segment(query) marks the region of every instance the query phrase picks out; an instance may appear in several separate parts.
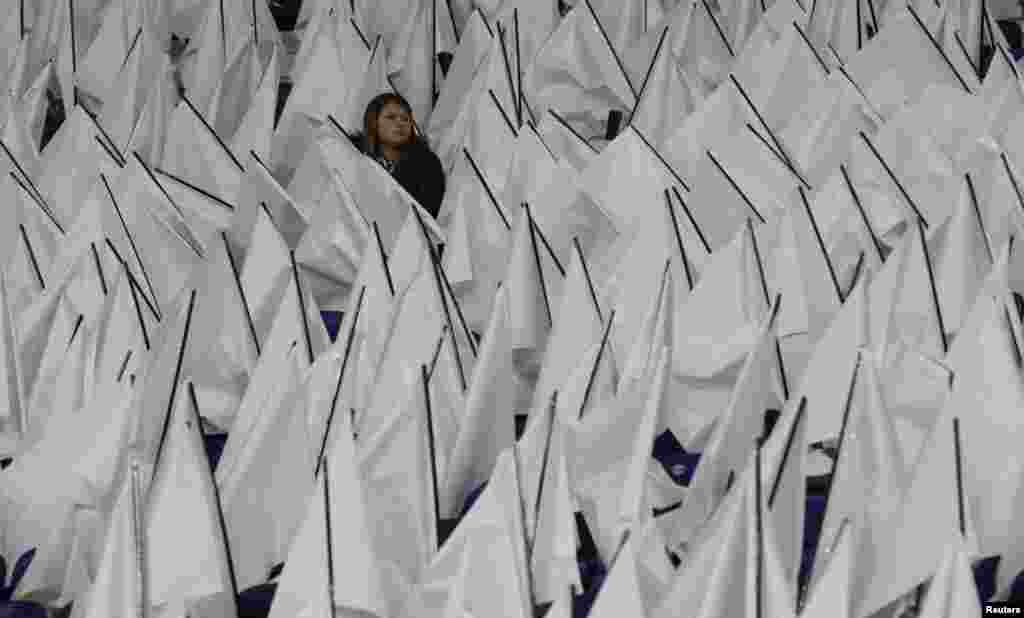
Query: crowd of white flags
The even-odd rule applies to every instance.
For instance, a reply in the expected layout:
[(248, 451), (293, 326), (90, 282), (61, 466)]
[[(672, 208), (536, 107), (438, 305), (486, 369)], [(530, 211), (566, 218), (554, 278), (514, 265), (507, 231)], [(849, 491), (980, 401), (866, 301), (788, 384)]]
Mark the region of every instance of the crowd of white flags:
[[(555, 3), (536, 0), (304, 0), (297, 51), (286, 46), (264, 0), (11, 0), (0, 7), (0, 455), (14, 460), (0, 475), (0, 553), (10, 561), (34, 547), (37, 555), (16, 593), (90, 617), (235, 617), (237, 593), (263, 583), (282, 562), (271, 617), (475, 618), (569, 616), (581, 583), (575, 513), (581, 512), (608, 572), (590, 615), (671, 618), (889, 618), (913, 604), (927, 618), (963, 618), (982, 614), (970, 566), (998, 555), (997, 599), (1024, 567), (1024, 334), (1013, 294), (1024, 284), (1024, 89), (985, 0), (578, 0), (563, 17)], [(449, 175), (437, 221), (351, 141), (370, 98), (392, 89), (403, 94)], [(807, 477), (832, 470), (832, 481), (809, 586), (799, 586)], [(666, 429), (701, 460), (688, 487), (677, 486), (651, 455), (653, 440)], [(56, 134), (41, 148), (42, 124), (56, 92), (66, 114)], [(440, 548), (437, 521), (457, 517), (471, 492), (487, 487)], [(215, 470), (206, 459), (204, 435), (229, 433)], [(330, 309), (344, 314), (334, 343), (319, 316)], [(604, 140), (609, 109), (623, 112), (622, 131)], [(766, 409), (782, 411), (768, 439), (759, 441)], [(809, 446), (822, 442), (839, 450), (834, 466)], [(294, 84), (275, 123), (279, 82)], [(188, 44), (170, 54), (171, 32)], [(529, 415), (517, 442), (515, 415)]]

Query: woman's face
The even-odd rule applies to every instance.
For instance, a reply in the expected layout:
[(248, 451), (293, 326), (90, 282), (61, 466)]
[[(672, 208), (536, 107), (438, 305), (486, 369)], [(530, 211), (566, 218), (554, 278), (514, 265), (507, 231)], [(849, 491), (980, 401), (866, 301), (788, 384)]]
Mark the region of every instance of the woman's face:
[(386, 147), (396, 147), (404, 145), (410, 141), (412, 134), (412, 116), (400, 105), (394, 102), (390, 102), (383, 107), (377, 117), (377, 135), (379, 143)]

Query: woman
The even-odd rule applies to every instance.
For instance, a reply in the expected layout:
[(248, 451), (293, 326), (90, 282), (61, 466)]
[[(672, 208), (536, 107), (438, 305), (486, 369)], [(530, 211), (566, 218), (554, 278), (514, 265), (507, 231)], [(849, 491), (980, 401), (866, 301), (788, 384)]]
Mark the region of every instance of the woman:
[(373, 158), (390, 172), (397, 182), (410, 193), (427, 212), (436, 217), (440, 208), (445, 189), (445, 176), (439, 159), (432, 151), (424, 139), (415, 132), (411, 108), (406, 100), (398, 94), (384, 93), (374, 98), (368, 105), (364, 115), (364, 132), (352, 138), (363, 153)]

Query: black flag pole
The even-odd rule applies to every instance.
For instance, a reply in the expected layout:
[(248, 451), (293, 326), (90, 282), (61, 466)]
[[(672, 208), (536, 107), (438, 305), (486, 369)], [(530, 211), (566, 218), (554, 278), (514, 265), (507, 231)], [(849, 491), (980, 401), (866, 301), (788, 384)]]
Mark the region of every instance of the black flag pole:
[(812, 189), (811, 185), (805, 179), (768, 141), (751, 123), (747, 122), (746, 126), (749, 131), (786, 169), (797, 181), (801, 185), (808, 190)]
[(836, 272), (824, 242), (818, 225), (803, 188), (797, 187), (802, 204), (810, 222), (818, 247), (827, 266), (831, 281), (838, 300), (841, 305), (845, 301), (844, 296), (841, 289)]
[(672, 185), (671, 191), (679, 203), (683, 210), (683, 211), (697, 235), (706, 254), (710, 255), (712, 251), (706, 238), (688, 206), (676, 187)]
[(880, 262), (884, 261), (884, 252), (881, 243), (872, 227), (858, 194), (852, 182), (846, 169), (845, 165), (841, 164), (840, 169), (842, 175), (847, 189), (856, 208), (875, 249)]
[(933, 302), (942, 348), (944, 354), (948, 352), (948, 342), (945, 330), (943, 316), (934, 275), (934, 271), (930, 255), (929, 254), (923, 225), (919, 222), (917, 228), (930, 288), (931, 296)]
[(239, 171), (244, 173), (245, 169), (232, 150), (226, 144), (209, 123), (190, 100), (187, 95), (183, 93), (180, 98), (185, 102), (187, 106), (198, 119), (201, 123), (214, 138), (220, 147)]
[(603, 318), (595, 288), (591, 277), (589, 271), (578, 237), (573, 236), (573, 245), (581, 264), (593, 305), (599, 319), (603, 322)]
[(710, 150), (704, 150), (707, 156), (716, 168), (725, 178), (729, 184), (733, 189), (741, 198), (758, 219), (761, 224), (766, 223), (766, 221), (754, 204), (750, 200), (746, 194), (739, 186), (728, 172), (724, 168)]
[(443, 540), (441, 539), (442, 531), (438, 476), (436, 458), (435, 436), (432, 407), (430, 394), (428, 369), (425, 365), (421, 365), (421, 377), (425, 406), (427, 430), (428, 454), (430, 461), (431, 482), (433, 499), (435, 533), (437, 544), (436, 550), (440, 550)]
[[(475, 341), (461, 307), (456, 297), (452, 286), (438, 256), (435, 259), (437, 266), (437, 272), (440, 280), (444, 286), (448, 298), (451, 302), (455, 310), (456, 317), (459, 321), (471, 352), (475, 359), (478, 354), (478, 349)], [(453, 345), (457, 343), (454, 329), (452, 332), (453, 341)]]
[[(852, 408), (852, 402), (857, 384), (862, 361), (860, 353), (858, 354), (849, 384), (844, 405), (842, 418), (836, 448), (836, 453), (832, 473), (829, 478), (824, 498), (822, 525), (828, 520), (830, 506), (834, 509), (834, 504), (831, 499), (834, 485), (839, 472), (840, 466), (843, 460), (842, 456), (846, 445), (847, 432)], [(815, 541), (812, 556), (812, 569), (818, 566), (819, 551), (821, 547), (821, 536), (820, 533)]]
[(931, 43), (933, 48), (938, 52), (949, 69), (963, 88), (969, 94), (974, 94), (959, 72), (955, 67), (942, 47), (925, 25), (912, 5), (908, 3), (907, 8), (910, 12), (919, 27)]
[(565, 277), (566, 271), (545, 234), (543, 232), (539, 225), (531, 217), (531, 221), (535, 232), (540, 239), (547, 253), (551, 259), (553, 264), (563, 278)]
[(630, 112), (627, 124), (632, 124), (634, 118), (642, 101), (648, 85), (649, 81), (662, 50), (669, 28), (665, 25), (660, 36), (650, 63), (645, 73), (638, 96), (635, 103)]
[(701, 0), (704, 10), (711, 21), (714, 27), (731, 58), (734, 58), (736, 55), (717, 18), (706, 0)]
[[(517, 102), (518, 98), (518, 92), (516, 88), (517, 80), (513, 78), (510, 58), (507, 45), (506, 36), (507, 32), (500, 22), (497, 24), (499, 45), (502, 53), (503, 64), (505, 69), (506, 78), (514, 107), (513, 111), (517, 117), (522, 116)], [(513, 134), (519, 134), (514, 129)]]
[(513, 441), (512, 447), (513, 469), (514, 479), (519, 507), (521, 522), (521, 533), (524, 545), (524, 551), (526, 559), (526, 576), (527, 594), (531, 610), (535, 607), (534, 581), (532, 565), (533, 548), (528, 535), (524, 500), (520, 469), (520, 461), (517, 441)]
[(252, 31), (254, 43), (254, 48), (258, 50), (259, 42), (258, 25), (257, 21), (256, 4), (256, 0), (251, 0)]
[[(75, 16), (75, 9), (74, 0), (68, 0), (70, 43), (70, 49), (72, 69), (72, 75), (77, 75), (77, 60), (76, 39)], [(78, 106), (78, 92), (77, 87), (72, 86), (72, 93), (64, 93), (70, 94), (73, 105)]]
[[(232, 589), (232, 598), (237, 618), (241, 616), (239, 601), (240, 597), (226, 522), (220, 495), (220, 491), (215, 479), (215, 470), (212, 460), (205, 458), (207, 460), (210, 482), (217, 510), (219, 527), (222, 536), (229, 577)], [(206, 437), (193, 382), (189, 381), (187, 389), (196, 426), (201, 442), (205, 443)]]
[[(143, 340), (144, 346), (148, 352), (151, 348), (151, 344), (139, 300), (139, 293), (136, 288), (141, 288), (135, 280), (127, 264), (115, 249), (108, 237), (106, 243), (108, 247), (115, 256), (126, 276), (129, 288)], [(143, 299), (147, 299), (143, 293)]]
[(464, 155), (471, 166), (477, 178), (485, 190), (489, 203), (491, 203), (507, 231), (511, 231), (511, 227), (509, 222), (494, 194), (489, 184), (467, 148), (463, 146), (463, 151)]
[(973, 210), (985, 245), (987, 254), (990, 260), (990, 264), (995, 262), (995, 256), (992, 248), (989, 239), (981, 212), (974, 185), (971, 175), (967, 171), (965, 177)]
[[(763, 293), (767, 304), (773, 312), (771, 320), (773, 321), (777, 316), (781, 302), (780, 295), (777, 293), (774, 304), (769, 294), (765, 271), (757, 237), (751, 220), (748, 216), (746, 222), (751, 241)], [(790, 392), (785, 365), (778, 337), (775, 336), (775, 349), (780, 377), (780, 382), (784, 400), (789, 400)]]
[(792, 23), (800, 37), (811, 52), (826, 76), (830, 76), (831, 72), (818, 50), (813, 45), (804, 31), (795, 20)]
[(641, 140), (647, 148), (661, 163), (666, 169), (685, 190), (691, 191), (689, 184), (683, 180), (673, 166), (670, 165), (642, 132), (630, 123), (629, 127)]
[(954, 451), (955, 461), (955, 467), (958, 510), (959, 529), (962, 536), (966, 537), (967, 533), (964, 492), (964, 487), (962, 465), (962, 459), (960, 421), (960, 417), (953, 417), (953, 424)]
[(785, 165), (797, 176), (802, 179), (802, 175), (798, 171), (795, 165), (786, 150), (781, 141), (770, 127), (766, 120), (759, 110), (754, 104), (746, 90), (734, 75), (730, 73), (730, 79), (748, 106), (771, 140), (781, 158), (785, 160)]
[(589, 0), (584, 0), (584, 3), (593, 19), (608, 49), (621, 73), (624, 80), (635, 99), (639, 97), (637, 91), (631, 80), (623, 62), (614, 47), (602, 23)]
[(529, 230), (531, 246), (545, 307), (549, 327), (553, 325), (553, 315), (539, 250), (537, 243), (537, 236), (533, 220), (528, 203), (523, 202), (522, 207), (524, 212), (523, 214), (527, 219), (526, 223)]
[[(163, 185), (156, 177), (153, 171), (140, 156), (137, 151), (133, 151), (132, 155), (145, 172), (150, 181), (157, 187), (162, 195), (184, 221), (188, 219), (184, 212)], [(195, 244), (191, 238), (187, 238), (182, 234), (173, 226), (169, 226), (172, 232), (177, 236), (195, 253), (197, 257), (206, 258), (201, 248)]]
[(867, 135), (864, 131), (859, 131), (860, 136), (867, 146), (875, 158), (883, 168), (886, 173), (893, 182), (904, 199), (913, 211), (916, 216), (923, 224), (925, 228), (929, 227), (928, 223), (919, 209), (903, 185)]
[(599, 150), (585, 138), (574, 128), (554, 109), (548, 109), (548, 114), (567, 130), (589, 149), (596, 154)]
[(1000, 156), (1002, 160), (1004, 169), (1007, 176), (1010, 181), (1016, 195), (1019, 206), (1024, 210), (1024, 196), (1015, 175), (1012, 171), (1007, 157), (1005, 152), (1001, 152)]
[(954, 31), (954, 38), (959, 49), (979, 81), (983, 78), (980, 67), (975, 64), (970, 55), (958, 31)]
[(610, 314), (605, 326), (593, 366), (590, 372), (578, 414), (578, 420), (582, 421), (583, 415), (590, 396), (603, 355), (604, 351), (607, 346), (611, 328), (617, 311), (613, 309)]
[(437, 82), (438, 49), (437, 44), (438, 33), (437, 28), (437, 0), (430, 0), (431, 8), (431, 90), (431, 108), (433, 108), (438, 99), (439, 93)]
[(557, 398), (558, 392), (556, 389), (551, 396), (548, 405), (548, 429), (545, 440), (537, 492), (535, 499), (534, 510), (534, 524), (531, 538), (535, 544), (539, 528), (541, 508), (550, 456), (551, 443), (553, 435), (555, 418), (557, 411)]
[(334, 601), (335, 578), (334, 569), (333, 544), (332, 514), (330, 490), (329, 469), (329, 465), (324, 464), (323, 469), (322, 483), (324, 506), (325, 531), (326, 551), (326, 562), (328, 590), (328, 602), (330, 609), (331, 618), (335, 618), (336, 614), (336, 609)]
[(109, 294), (109, 290), (105, 275), (101, 263), (98, 252), (96, 248), (95, 242), (91, 242), (90, 247), (93, 258), (95, 268), (96, 268), (102, 292), (105, 297)]
[(46, 287), (44, 279), (33, 247), (29, 239), (24, 225), (19, 223), (19, 229), (26, 248), (26, 252), (31, 264), (31, 266), (38, 280), (41, 290), (45, 291)]
[(524, 122), (523, 115), (522, 69), (521, 45), (520, 36), (518, 7), (513, 9), (513, 24), (515, 43), (516, 75), (516, 106), (517, 126), (522, 127)]
[(314, 474), (315, 479), (325, 458), (325, 453), (343, 381), (350, 358), (355, 333), (364, 299), (365, 289), (365, 284), (360, 289), (350, 328), (347, 335), (344, 355), (332, 399), (331, 407), (328, 413), (317, 459), (317, 467)]
[(695, 285), (685, 250), (679, 230), (677, 217), (672, 204), (672, 199), (670, 190), (666, 188), (664, 191), (665, 203), (671, 219), (672, 228), (679, 252), (689, 290), (692, 291)]
[(509, 131), (514, 137), (518, 137), (518, 131), (512, 121), (508, 114), (500, 102), (492, 89), (488, 89), (489, 96), (491, 101), (502, 117)]
[(171, 419), (180, 379), (183, 362), (188, 344), (192, 319), (194, 312), (196, 297), (196, 292), (194, 288), (190, 293), (185, 323), (179, 348), (174, 372), (164, 421), (156, 450), (153, 467), (154, 477), (158, 469)]
[(16, 169), (19, 174), (10, 173), (18, 183), (22, 187), (28, 192), (43, 209), (62, 233), (65, 233), (63, 227), (57, 222), (43, 196), (21, 164), (1, 138), (0, 139), (0, 146)]
[(1019, 371), (1024, 366), (1024, 354), (1018, 341), (1017, 336), (1009, 309), (1004, 303), (1003, 310), (1004, 318), (1006, 322), (1010, 337), (1014, 354), (1015, 365)]
[[(451, 344), (453, 357), (455, 361), (461, 389), (463, 393), (468, 392), (469, 380), (462, 361), (457, 339), (455, 336), (454, 326), (451, 317), (451, 313), (448, 306), (446, 290), (440, 273), (441, 267), (433, 253), (430, 258), (432, 263), (432, 268), (436, 289), (439, 295), (440, 301), (445, 318), (444, 328), (448, 329), (452, 333)], [(471, 335), (470, 337), (471, 345), (473, 345)]]
[(105, 174), (101, 173), (100, 178), (104, 185), (109, 198), (118, 217), (122, 228), (129, 242), (130, 246), (142, 272), (151, 296), (154, 309), (158, 319), (162, 319), (162, 313), (157, 305), (158, 301), (156, 292), (136, 244), (133, 236), (129, 230), (126, 222), (121, 210), (106, 178)]
[(768, 501), (768, 508), (772, 510), (779, 491), (785, 469), (792, 451), (796, 435), (804, 421), (807, 403), (807, 397), (801, 397), (793, 424), (786, 441), (777, 473), (774, 478)]
[(290, 258), (293, 276), (300, 309), (308, 360), (310, 365), (314, 364), (315, 359), (313, 350), (305, 300), (301, 283), (294, 250), (290, 250)]
[(756, 557), (755, 588), (755, 618), (763, 618), (764, 581), (764, 536), (762, 482), (762, 468), (763, 444), (759, 441), (755, 447), (755, 470), (754, 491), (755, 503), (752, 507), (755, 513)]
[(375, 238), (375, 242), (381, 262), (389, 292), (391, 297), (394, 298), (396, 292), (380, 233), (378, 223), (375, 220), (372, 225)]
[(221, 235), (225, 251), (239, 297), (239, 299), (245, 312), (248, 329), (252, 338), (257, 354), (257, 357), (261, 355), (261, 348), (250, 309), (240, 277), (238, 269), (231, 252), (226, 232), (222, 230)]

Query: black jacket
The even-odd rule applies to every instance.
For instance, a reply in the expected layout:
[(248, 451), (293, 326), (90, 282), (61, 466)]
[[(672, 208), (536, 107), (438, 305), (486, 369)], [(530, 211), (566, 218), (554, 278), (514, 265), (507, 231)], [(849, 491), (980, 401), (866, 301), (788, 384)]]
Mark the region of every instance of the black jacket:
[[(403, 149), (402, 156), (392, 173), (397, 182), (413, 196), (426, 211), (436, 218), (442, 202), (445, 190), (445, 176), (441, 162), (424, 141), (418, 139)], [(360, 133), (352, 138), (357, 147), (368, 155), (363, 137)]]

